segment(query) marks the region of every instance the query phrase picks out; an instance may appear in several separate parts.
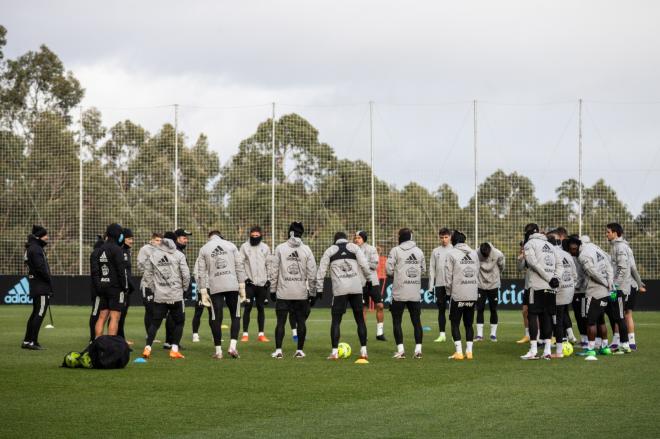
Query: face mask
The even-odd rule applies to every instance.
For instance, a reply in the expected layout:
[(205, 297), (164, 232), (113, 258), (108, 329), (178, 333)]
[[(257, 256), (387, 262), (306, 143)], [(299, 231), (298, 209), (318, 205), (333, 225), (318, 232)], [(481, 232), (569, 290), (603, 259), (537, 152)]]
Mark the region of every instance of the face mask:
[(253, 246), (257, 246), (262, 240), (262, 236), (254, 237), (250, 236), (249, 239), (251, 245)]

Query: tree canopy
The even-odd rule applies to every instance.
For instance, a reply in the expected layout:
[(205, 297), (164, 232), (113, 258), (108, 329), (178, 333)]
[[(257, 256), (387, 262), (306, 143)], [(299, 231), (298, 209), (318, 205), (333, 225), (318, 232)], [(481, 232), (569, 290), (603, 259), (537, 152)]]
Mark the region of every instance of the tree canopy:
[[(412, 181), (400, 189), (377, 177), (374, 181), (374, 221), (376, 230), (371, 230), (371, 169), (367, 162), (337, 157), (332, 146), (322, 141), (319, 131), (300, 114), (285, 114), (275, 121), (263, 120), (253, 133), (238, 144), (235, 155), (220, 158), (203, 132), (191, 138), (167, 122), (151, 133), (136, 120), (124, 120), (105, 127), (101, 111), (87, 107), (80, 121), (73, 122), (73, 109), (80, 103), (85, 91), (71, 72), (67, 72), (57, 55), (45, 46), (12, 59), (5, 60), (6, 30), (0, 26), (0, 145), (5, 159), (0, 162), (0, 193), (4, 202), (0, 215), (0, 273), (21, 273), (23, 249), (16, 237), (26, 236), (32, 224), (40, 223), (47, 227), (52, 237), (49, 256), (53, 273), (77, 274), (79, 259), (79, 168), (82, 162), (83, 246), (83, 270), (96, 235), (103, 232), (107, 223), (118, 222), (135, 230), (137, 246), (147, 241), (152, 232), (174, 228), (175, 138), (178, 138), (178, 224), (193, 231), (190, 256), (205, 242), (208, 230), (216, 229), (238, 244), (246, 239), (250, 225), (259, 224), (265, 229), (268, 244), (274, 233), (275, 243), (286, 239), (288, 223), (296, 219), (305, 223), (305, 240), (319, 258), (336, 231), (365, 230), (376, 239), (383, 255), (396, 243), (396, 231), (401, 227), (411, 227), (418, 243), (427, 255), (437, 244), (437, 232), (441, 226), (463, 230), (473, 245), (475, 208), (479, 218), (479, 242), (489, 241), (505, 252), (509, 262), (505, 276), (516, 277), (514, 261), (524, 224), (533, 221), (547, 227), (563, 226), (576, 234), (579, 213), (578, 182), (572, 178), (559, 183), (554, 200), (539, 202), (533, 182), (522, 173), (497, 170), (478, 185), (478, 196), (461, 207), (456, 193), (447, 181), (432, 191)], [(660, 196), (646, 203), (636, 218), (603, 179), (583, 188), (583, 232), (605, 247), (604, 226), (613, 220), (622, 223), (636, 255), (643, 277), (660, 276), (657, 253), (660, 242)], [(271, 190), (275, 191), (275, 206), (271, 206)]]

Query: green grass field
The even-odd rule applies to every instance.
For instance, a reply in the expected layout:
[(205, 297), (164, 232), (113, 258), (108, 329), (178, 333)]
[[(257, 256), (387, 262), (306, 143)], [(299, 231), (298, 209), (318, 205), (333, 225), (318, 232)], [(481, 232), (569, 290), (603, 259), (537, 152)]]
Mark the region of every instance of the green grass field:
[[(438, 437), (442, 436), (463, 437), (660, 437), (658, 410), (660, 403), (660, 313), (638, 312), (636, 335), (640, 350), (634, 354), (588, 362), (577, 356), (561, 360), (524, 362), (517, 358), (527, 350), (513, 342), (521, 335), (520, 314), (515, 312), (501, 312), (498, 343), (485, 342), (475, 345), (475, 361), (451, 362), (452, 343), (432, 343), (436, 335), (436, 312), (424, 311), (423, 323), (434, 328), (425, 334), (424, 359), (396, 361), (390, 358), (394, 350), (389, 315), (385, 315), (387, 342), (370, 342), (370, 365), (353, 364), (358, 344), (352, 315), (345, 315), (342, 340), (349, 342), (355, 351), (352, 360), (328, 361), (330, 315), (328, 309), (313, 309), (309, 322), (309, 337), (304, 361), (291, 358), (294, 346), (287, 329), (283, 361), (269, 358), (275, 344), (238, 343), (242, 359), (214, 361), (209, 358), (213, 351), (209, 328), (204, 321), (201, 332), (202, 343), (190, 343), (190, 324), (187, 320), (183, 343), (186, 360), (172, 362), (158, 344), (148, 364), (129, 364), (125, 369), (109, 371), (59, 368), (64, 354), (86, 346), (88, 308), (56, 306), (53, 310), (56, 329), (42, 329), (40, 341), (48, 350), (39, 352), (19, 349), (29, 311), (27, 306), (0, 306), (0, 353), (2, 420), (1, 437), (82, 437), (91, 435), (113, 437)], [(136, 355), (142, 348), (142, 307), (131, 308), (126, 334), (136, 342)], [(407, 352), (414, 350), (410, 324), (404, 328)], [(267, 335), (273, 339), (273, 313), (268, 310)], [(374, 339), (375, 315), (370, 313), (368, 327)]]

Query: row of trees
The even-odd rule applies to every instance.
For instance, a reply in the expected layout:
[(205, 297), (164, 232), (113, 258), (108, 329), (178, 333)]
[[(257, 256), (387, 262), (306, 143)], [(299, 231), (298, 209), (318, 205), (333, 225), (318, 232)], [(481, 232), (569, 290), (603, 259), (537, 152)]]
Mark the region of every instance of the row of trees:
[[(43, 223), (51, 233), (50, 260), (54, 273), (71, 274), (78, 273), (79, 231), (79, 166), (83, 166), (83, 256), (87, 255), (96, 236), (108, 223), (118, 221), (135, 229), (139, 244), (147, 240), (152, 231), (172, 228), (174, 208), (174, 164), (175, 134), (173, 125), (165, 124), (154, 134), (129, 119), (105, 128), (101, 113), (95, 109), (84, 111), (81, 124), (72, 124), (72, 111), (80, 102), (85, 92), (71, 72), (66, 72), (59, 58), (44, 45), (13, 60), (4, 60), (2, 49), (6, 41), (4, 28), (0, 27), (0, 146), (6, 159), (0, 162), (0, 190), (4, 201), (0, 217), (0, 273), (21, 273), (22, 248), (17, 238), (25, 235), (32, 223)], [(307, 230), (306, 240), (319, 257), (337, 230), (371, 230), (371, 171), (368, 163), (337, 158), (331, 146), (320, 141), (318, 130), (298, 114), (289, 114), (275, 120), (275, 216), (274, 233), (271, 215), (273, 120), (264, 120), (253, 134), (238, 144), (238, 151), (223, 165), (203, 134), (192, 140), (179, 131), (179, 224), (193, 230), (192, 254), (204, 243), (206, 231), (217, 228), (235, 242), (244, 241), (249, 225), (260, 224), (275, 241), (285, 240), (288, 221), (302, 220)], [(460, 206), (457, 195), (448, 183), (432, 191), (413, 182), (399, 189), (376, 177), (375, 184), (375, 219), (377, 242), (385, 252), (395, 243), (395, 232), (400, 226), (412, 227), (423, 250), (428, 253), (436, 244), (437, 229), (443, 226), (459, 228), (473, 235), (474, 211), (478, 208), (480, 239), (491, 241), (511, 259), (516, 255), (524, 224), (533, 220), (545, 226), (562, 226), (577, 232), (578, 204), (578, 182), (570, 178), (556, 188), (556, 199), (542, 204), (535, 196), (533, 183), (524, 175), (497, 170), (479, 185), (477, 207), (472, 198), (466, 206)], [(646, 203), (638, 216), (634, 218), (612, 188), (601, 179), (592, 186), (583, 188), (584, 232), (603, 242), (604, 224), (615, 219), (624, 224), (644, 277), (660, 276), (656, 249), (660, 243), (660, 196)], [(516, 276), (512, 262), (505, 275)]]

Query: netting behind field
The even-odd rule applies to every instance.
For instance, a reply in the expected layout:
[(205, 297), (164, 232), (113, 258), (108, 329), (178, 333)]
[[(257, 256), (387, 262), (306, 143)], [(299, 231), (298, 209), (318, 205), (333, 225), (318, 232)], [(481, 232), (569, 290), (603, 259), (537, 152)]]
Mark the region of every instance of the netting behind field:
[[(524, 224), (535, 221), (544, 228), (564, 227), (572, 234), (581, 230), (608, 250), (604, 234), (607, 222), (622, 222), (644, 278), (660, 278), (657, 246), (660, 242), (659, 143), (657, 132), (660, 105), (649, 105), (644, 118), (632, 117), (623, 105), (585, 103), (580, 114), (577, 103), (520, 106), (491, 103), (462, 102), (439, 105), (364, 104), (336, 106), (263, 105), (231, 107), (168, 106), (151, 108), (101, 109), (90, 108), (70, 117), (45, 113), (28, 124), (15, 124), (3, 112), (0, 143), (5, 159), (1, 164), (3, 205), (0, 215), (0, 274), (23, 274), (21, 242), (33, 223), (43, 224), (50, 232), (49, 258), (53, 274), (87, 274), (87, 259), (96, 235), (103, 233), (107, 224), (115, 221), (133, 229), (137, 248), (147, 242), (152, 232), (185, 228), (193, 232), (188, 259), (193, 258), (209, 230), (216, 229), (239, 246), (246, 238), (251, 225), (261, 225), (268, 245), (285, 240), (289, 222), (300, 219), (306, 227), (305, 239), (319, 258), (336, 231), (364, 230), (385, 255), (396, 242), (397, 229), (411, 227), (415, 240), (427, 256), (438, 243), (437, 229), (444, 227), (464, 231), (472, 247), (487, 240), (505, 252), (508, 260), (505, 277), (516, 277), (514, 260), (518, 252)], [(582, 114), (583, 172), (579, 172), (578, 126)], [(578, 194), (580, 175), (583, 182), (582, 203)]]

